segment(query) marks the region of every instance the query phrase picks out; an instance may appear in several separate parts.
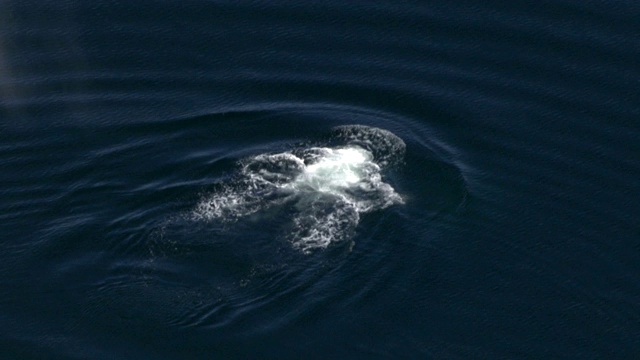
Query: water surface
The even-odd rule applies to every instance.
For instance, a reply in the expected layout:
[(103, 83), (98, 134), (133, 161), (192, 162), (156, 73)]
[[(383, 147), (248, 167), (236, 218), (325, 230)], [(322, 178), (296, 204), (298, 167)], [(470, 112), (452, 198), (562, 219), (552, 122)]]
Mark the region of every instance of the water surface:
[(639, 140), (640, 88), (638, 5), (634, 2), (570, 1), (295, 2), (19, 1), (0, 2), (0, 271), (0, 351), (7, 359), (356, 358), (635, 358), (640, 352)]

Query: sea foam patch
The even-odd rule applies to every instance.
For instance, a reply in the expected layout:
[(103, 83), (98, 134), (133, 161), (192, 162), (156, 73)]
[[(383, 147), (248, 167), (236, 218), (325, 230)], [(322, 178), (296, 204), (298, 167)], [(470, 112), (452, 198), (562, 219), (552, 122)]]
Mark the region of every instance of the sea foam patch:
[(384, 182), (382, 174), (385, 169), (402, 161), (406, 146), (400, 138), (386, 130), (358, 125), (334, 127), (331, 146), (302, 148), (276, 154), (260, 154), (241, 161), (239, 175), (234, 181), (222, 185), (222, 189), (203, 199), (198, 205), (193, 214), (197, 220), (214, 220), (228, 222), (278, 206), (291, 206), (294, 210), (290, 218), (290, 223), (283, 235), (289, 239), (294, 247), (305, 253), (328, 246), (332, 243), (351, 238), (363, 214), (383, 209), (396, 204), (403, 204), (403, 199), (390, 184)]

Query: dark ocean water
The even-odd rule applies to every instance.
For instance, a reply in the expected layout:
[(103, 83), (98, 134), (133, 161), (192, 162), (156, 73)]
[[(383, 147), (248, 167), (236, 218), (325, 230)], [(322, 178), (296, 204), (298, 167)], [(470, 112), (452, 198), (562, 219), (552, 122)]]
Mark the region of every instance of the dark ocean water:
[(640, 352), (640, 5), (634, 1), (332, 1), (0, 1), (0, 359), (397, 359), (638, 359)]

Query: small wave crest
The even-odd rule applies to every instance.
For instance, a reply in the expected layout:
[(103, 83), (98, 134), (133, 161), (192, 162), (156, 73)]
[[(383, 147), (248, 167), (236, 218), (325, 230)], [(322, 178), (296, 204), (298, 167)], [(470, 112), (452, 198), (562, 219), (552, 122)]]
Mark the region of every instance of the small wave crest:
[(196, 208), (193, 214), (196, 219), (208, 221), (214, 220), (228, 222), (278, 206), (290, 205), (294, 209), (285, 235), (295, 248), (307, 253), (319, 248), (327, 248), (331, 243), (351, 238), (359, 222), (361, 214), (383, 209), (395, 204), (403, 204), (403, 200), (393, 187), (383, 181), (382, 172), (388, 166), (399, 163), (404, 157), (405, 143), (389, 131), (358, 125), (334, 127), (332, 141), (336, 146), (300, 148), (281, 153), (257, 155), (241, 161), (239, 176), (233, 181), (222, 185), (221, 189), (203, 199)]

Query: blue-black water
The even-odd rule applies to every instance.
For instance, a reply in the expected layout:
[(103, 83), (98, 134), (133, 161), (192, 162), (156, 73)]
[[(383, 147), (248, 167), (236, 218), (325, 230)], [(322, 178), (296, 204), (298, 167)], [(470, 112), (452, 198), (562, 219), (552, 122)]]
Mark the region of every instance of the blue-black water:
[(297, 1), (6, 1), (0, 5), (0, 359), (196, 359), (407, 358), (462, 359), (551, 358), (584, 359), (637, 358), (640, 354), (640, 59), (640, 5), (633, 1)]

